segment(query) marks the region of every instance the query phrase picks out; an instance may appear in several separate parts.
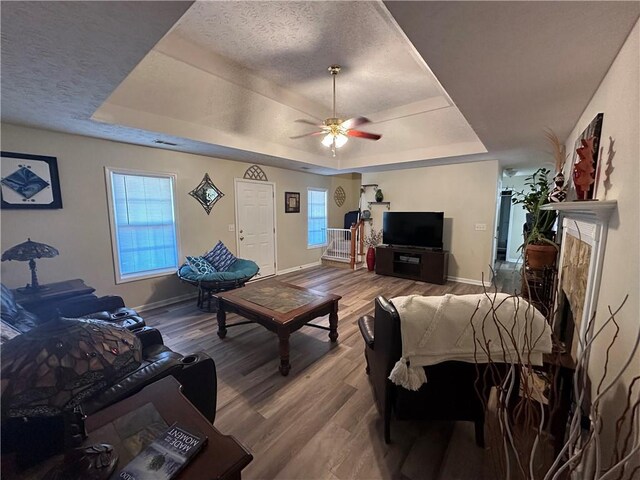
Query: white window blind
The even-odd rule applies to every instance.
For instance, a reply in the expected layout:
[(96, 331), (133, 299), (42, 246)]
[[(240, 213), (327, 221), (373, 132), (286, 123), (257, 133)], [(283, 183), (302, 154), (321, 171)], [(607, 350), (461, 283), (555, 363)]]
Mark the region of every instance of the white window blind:
[(308, 247), (316, 247), (326, 245), (327, 227), (327, 191), (319, 189), (308, 189)]
[(112, 222), (114, 240), (114, 254), (118, 280), (122, 280), (153, 276), (175, 271), (178, 266), (178, 248), (174, 201), (174, 176), (165, 174), (144, 174), (110, 171)]

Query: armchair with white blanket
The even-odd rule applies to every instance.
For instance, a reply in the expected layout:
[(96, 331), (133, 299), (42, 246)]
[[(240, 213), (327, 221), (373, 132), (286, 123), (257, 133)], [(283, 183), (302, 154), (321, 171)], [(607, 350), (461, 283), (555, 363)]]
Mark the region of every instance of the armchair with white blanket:
[(551, 352), (551, 330), (543, 316), (523, 299), (502, 294), (476, 295), (447, 295), (440, 297), (427, 297), (415, 295), (395, 298), (391, 302), (379, 295), (375, 301), (375, 317), (365, 316), (359, 319), (359, 326), (365, 342), (365, 356), (378, 407), (384, 419), (386, 441), (390, 442), (390, 421), (393, 413), (397, 419), (429, 419), (474, 421), (476, 429), (476, 441), (479, 446), (484, 444), (484, 408), (478, 393), (488, 399), (489, 390), (494, 386), (492, 375), (484, 375), (490, 358), (496, 368), (506, 368), (510, 363), (542, 364), (542, 354)]

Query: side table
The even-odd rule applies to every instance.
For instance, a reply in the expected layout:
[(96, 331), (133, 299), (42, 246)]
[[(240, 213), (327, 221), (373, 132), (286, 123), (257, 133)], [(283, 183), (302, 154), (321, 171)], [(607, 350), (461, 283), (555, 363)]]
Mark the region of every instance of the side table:
[[(98, 443), (107, 443), (112, 445), (120, 457), (110, 480), (118, 480), (118, 473), (134, 458), (123, 444), (114, 427), (113, 422), (126, 415), (148, 404), (152, 404), (156, 411), (169, 426), (176, 421), (186, 429), (200, 432), (208, 438), (207, 443), (178, 476), (177, 480), (185, 479), (212, 480), (241, 480), (241, 472), (254, 458), (234, 437), (221, 434), (180, 392), (181, 386), (173, 377), (168, 376), (146, 387), (138, 393), (106, 408), (88, 417), (85, 424), (88, 436), (83, 445), (90, 445)], [(45, 473), (62, 459), (64, 455), (58, 455), (25, 471), (18, 472), (9, 468), (9, 458), (3, 458), (3, 479), (12, 480), (40, 480)], [(136, 417), (141, 426), (149, 419)]]
[(27, 310), (44, 320), (51, 318), (58, 303), (71, 298), (92, 294), (96, 289), (85, 284), (84, 280), (80, 279), (69, 280), (42, 285), (45, 289), (36, 293), (22, 292), (17, 289), (13, 290), (15, 301)]
[[(86, 444), (107, 442), (111, 439), (97, 438), (92, 433), (129, 412), (151, 402), (169, 426), (176, 421), (186, 428), (201, 432), (208, 437), (208, 442), (203, 449), (185, 468), (177, 478), (210, 480), (217, 479), (240, 480), (242, 471), (254, 458), (235, 438), (220, 433), (180, 392), (181, 386), (173, 377), (168, 376), (144, 388), (141, 392), (96, 413), (87, 418), (86, 425), (89, 435)], [(121, 457), (112, 478), (116, 478), (116, 473), (130, 461), (131, 457), (123, 447), (114, 442), (114, 446)]]

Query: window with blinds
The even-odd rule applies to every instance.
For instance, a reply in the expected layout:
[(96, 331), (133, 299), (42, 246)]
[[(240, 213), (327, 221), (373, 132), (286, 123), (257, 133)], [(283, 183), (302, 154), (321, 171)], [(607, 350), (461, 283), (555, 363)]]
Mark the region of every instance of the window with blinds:
[(321, 189), (310, 189), (308, 191), (308, 248), (320, 247), (326, 245), (327, 241), (327, 190)]
[(110, 206), (115, 268), (117, 282), (163, 275), (175, 272), (178, 267), (178, 242), (174, 200), (175, 174), (136, 173), (107, 169), (110, 190)]

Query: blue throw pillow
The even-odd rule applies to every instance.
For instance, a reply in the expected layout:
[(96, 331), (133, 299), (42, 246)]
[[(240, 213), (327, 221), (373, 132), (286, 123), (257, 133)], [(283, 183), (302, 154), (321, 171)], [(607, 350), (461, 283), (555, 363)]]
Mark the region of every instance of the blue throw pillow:
[(221, 241), (218, 241), (214, 248), (202, 256), (203, 258), (211, 264), (218, 272), (226, 272), (229, 268), (237, 259), (227, 248)]
[(204, 258), (200, 256), (187, 256), (186, 261), (189, 267), (195, 272), (200, 275), (207, 275), (216, 272), (216, 269)]

